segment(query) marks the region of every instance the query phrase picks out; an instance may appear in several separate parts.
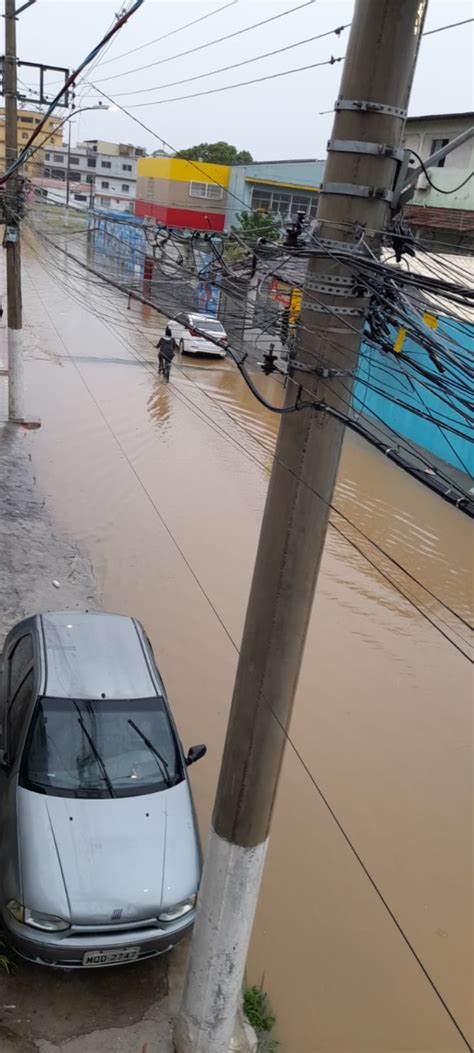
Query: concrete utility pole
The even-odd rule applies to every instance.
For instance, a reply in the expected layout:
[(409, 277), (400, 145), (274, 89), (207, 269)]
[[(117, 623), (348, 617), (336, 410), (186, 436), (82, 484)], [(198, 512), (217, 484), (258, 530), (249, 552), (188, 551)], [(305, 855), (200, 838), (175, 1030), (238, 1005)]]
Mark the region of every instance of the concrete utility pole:
[[(282, 417), (261, 531), (206, 858), (182, 1006), (175, 1033), (177, 1053), (227, 1053), (242, 992), (243, 975), (264, 862), (273, 807), (323, 547), (344, 432), (344, 423), (328, 412), (303, 410)], [(377, 254), (381, 235), (389, 217), (391, 194), (401, 153), (400, 146), (426, 8), (428, 0), (357, 0), (350, 35), (318, 209), (318, 237), (329, 255), (310, 260), (304, 291), (293, 382), (287, 386), (286, 405), (295, 403), (299, 382), (307, 389), (302, 395), (346, 415), (350, 407), (352, 381), (369, 300), (355, 298), (349, 271), (329, 256), (340, 248), (362, 253), (368, 249), (356, 248), (355, 224), (367, 227), (366, 244)], [(327, 378), (298, 368), (302, 364), (311, 370), (322, 361), (327, 369), (344, 373)]]
[[(24, 419), (24, 386), (22, 348), (21, 344), (22, 330), (21, 253), (19, 211), (20, 182), (17, 172), (5, 183), (5, 230), (7, 286), (8, 366), (9, 383), (8, 394), (8, 409), (9, 421), (20, 422)], [(5, 120), (5, 169), (16, 159), (18, 151), (17, 126), (17, 68), (15, 0), (5, 0), (5, 49), (4, 72)]]

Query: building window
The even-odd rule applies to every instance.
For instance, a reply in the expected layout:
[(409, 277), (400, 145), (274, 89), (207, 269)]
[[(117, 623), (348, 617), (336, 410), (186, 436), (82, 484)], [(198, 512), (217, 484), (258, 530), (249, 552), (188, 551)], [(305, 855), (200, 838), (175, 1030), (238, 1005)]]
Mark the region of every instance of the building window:
[(87, 195), (78, 193), (75, 193), (73, 196), (75, 200), (80, 201), (87, 201)]
[(92, 184), (94, 181), (94, 176), (91, 174), (87, 174), (86, 177), (86, 182), (90, 184)]
[(87, 162), (87, 166), (93, 168), (97, 167), (96, 166), (96, 159), (94, 158), (88, 158)]
[(223, 188), (215, 184), (210, 183), (198, 182), (193, 181), (190, 183), (189, 196), (198, 198), (216, 200), (221, 200), (223, 196)]
[(53, 154), (53, 161), (56, 163), (64, 163), (64, 159), (63, 155), (59, 154)]
[(52, 168), (51, 173), (52, 178), (58, 179), (64, 181), (65, 179), (65, 174), (64, 170), (53, 169)]
[(34, 119), (31, 117), (20, 116), (19, 119), (20, 124), (29, 123), (31, 124), (34, 123)]
[(80, 172), (70, 171), (69, 174), (69, 180), (73, 182), (75, 181), (80, 183), (81, 179), (81, 174)]
[(125, 171), (131, 172), (132, 170), (132, 165), (130, 164), (122, 164), (122, 170)]
[(109, 189), (109, 182), (107, 181), (101, 181), (101, 189)]
[(51, 154), (47, 152), (46, 151), (45, 156), (46, 161), (50, 161), (51, 159)]
[(110, 207), (110, 200), (107, 198), (102, 197), (100, 200), (103, 207)]
[(51, 174), (50, 171), (50, 169), (45, 167), (44, 170), (44, 176), (45, 178), (49, 178)]
[(128, 193), (130, 188), (128, 184), (122, 184), (121, 187), (122, 192), (124, 193)]
[[(433, 139), (431, 144), (430, 155), (448, 145), (449, 141), (449, 138), (440, 138), (438, 139)], [(430, 167), (444, 167), (446, 158), (444, 157)]]
[(316, 214), (317, 206), (317, 197), (304, 194), (276, 191), (258, 188), (252, 188), (251, 209), (267, 212), (287, 218), (297, 217), (298, 212), (304, 212), (307, 218), (311, 218)]
[(101, 161), (101, 166), (102, 168), (111, 169), (111, 162), (107, 161)]
[(77, 156), (70, 155), (70, 164), (75, 165), (80, 165), (80, 158)]

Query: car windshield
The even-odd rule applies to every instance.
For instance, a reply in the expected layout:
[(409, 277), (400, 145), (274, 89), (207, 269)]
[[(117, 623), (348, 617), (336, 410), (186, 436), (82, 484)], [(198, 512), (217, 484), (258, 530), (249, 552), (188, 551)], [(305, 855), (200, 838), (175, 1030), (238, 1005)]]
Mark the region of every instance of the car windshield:
[(70, 797), (120, 797), (157, 792), (175, 785), (183, 779), (183, 768), (175, 736), (163, 698), (158, 698), (120, 701), (98, 700), (43, 699), (38, 702), (25, 746), (21, 768), (21, 784), (29, 789), (48, 794)]
[(195, 317), (191, 319), (191, 324), (197, 328), (209, 333), (216, 333), (223, 335), (225, 331), (221, 323), (212, 319)]

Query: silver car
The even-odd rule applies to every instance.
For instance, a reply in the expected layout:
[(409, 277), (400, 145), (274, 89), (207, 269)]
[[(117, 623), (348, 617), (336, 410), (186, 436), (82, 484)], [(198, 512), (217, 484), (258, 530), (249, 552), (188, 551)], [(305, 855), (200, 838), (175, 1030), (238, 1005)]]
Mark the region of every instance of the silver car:
[(201, 864), (198, 834), (186, 767), (207, 752), (204, 745), (192, 747), (185, 759), (150, 645), (142, 626), (134, 619), (109, 613), (45, 613), (23, 621), (11, 630), (4, 645), (0, 681), (0, 912), (6, 938), (18, 954), (34, 962), (66, 968), (115, 965), (156, 956), (172, 949), (193, 924)]

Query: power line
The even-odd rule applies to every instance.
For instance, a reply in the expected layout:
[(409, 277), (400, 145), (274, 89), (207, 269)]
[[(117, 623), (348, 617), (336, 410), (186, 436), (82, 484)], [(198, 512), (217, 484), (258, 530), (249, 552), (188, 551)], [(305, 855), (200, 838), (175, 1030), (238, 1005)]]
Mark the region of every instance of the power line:
[(154, 39), (120, 54), (101, 63), (101, 66), (108, 64), (122, 58), (160, 42), (176, 34), (201, 22), (206, 20), (236, 4), (239, 0), (229, 0), (231, 1), (218, 8), (215, 8), (206, 14), (198, 18), (184, 24)]
[(434, 29), (430, 31), (425, 31), (422, 35), (422, 37), (438, 33), (439, 32), (474, 22), (474, 18), (470, 18), (465, 20), (459, 21), (455, 23), (442, 26)]
[(305, 2), (293, 8), (286, 10), (268, 18), (205, 43), (179, 53), (158, 60), (152, 63), (126, 71), (104, 78), (100, 78), (98, 82), (103, 82), (154, 67), (197, 52), (219, 43), (236, 37), (273, 22), (296, 12), (313, 4), (317, 0), (305, 0)]
[(344, 56), (338, 57), (331, 56), (329, 60), (319, 62), (277, 73), (272, 74), (242, 82), (203, 91), (182, 96), (158, 100), (154, 100), (144, 103), (133, 104), (128, 108), (133, 109), (173, 102), (191, 99), (221, 92), (283, 77), (293, 74), (328, 65), (333, 65), (344, 60)]
[(129, 96), (166, 88), (198, 80), (250, 64), (296, 48), (305, 45), (310, 42), (335, 34), (339, 35), (348, 26), (345, 25), (331, 30), (282, 47), (224, 67), (187, 78), (181, 78), (176, 81), (154, 86), (127, 92), (121, 92), (117, 93), (117, 97)]
[[(317, 1), (315, 0), (306, 0), (306, 2), (298, 6), (246, 27), (182, 52), (158, 60), (152, 63), (100, 79), (101, 82), (119, 77), (124, 76), (160, 65), (178, 58), (181, 58), (214, 45), (243, 34), (273, 21), (291, 14)], [(448, 25), (439, 27), (428, 32), (423, 33), (422, 36), (426, 36), (456, 27), (474, 21), (472, 18), (463, 21)], [(166, 38), (164, 37), (159, 37), (154, 40), (122, 54), (115, 58), (125, 57), (125, 56)], [(188, 27), (183, 26), (172, 32), (176, 32)], [(350, 28), (350, 23), (340, 28)], [(189, 27), (196, 23), (188, 23)], [(109, 59), (108, 63), (117, 59)], [(168, 36), (173, 34), (171, 33), (165, 35)], [(221, 8), (217, 10), (222, 10), (225, 8)], [(203, 17), (211, 17), (209, 15)]]

